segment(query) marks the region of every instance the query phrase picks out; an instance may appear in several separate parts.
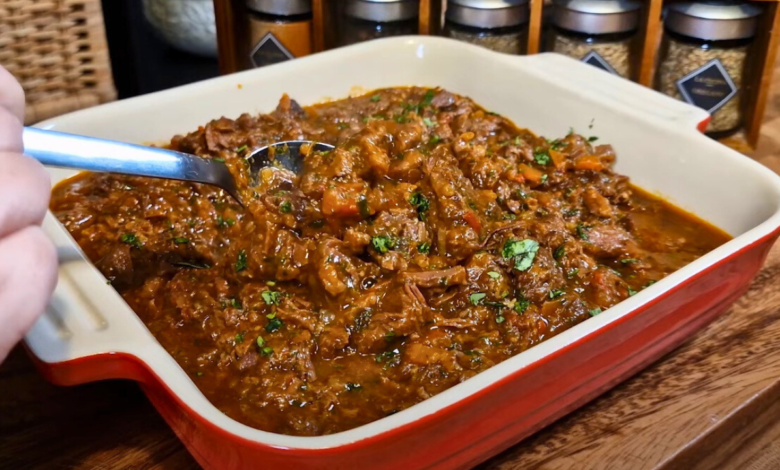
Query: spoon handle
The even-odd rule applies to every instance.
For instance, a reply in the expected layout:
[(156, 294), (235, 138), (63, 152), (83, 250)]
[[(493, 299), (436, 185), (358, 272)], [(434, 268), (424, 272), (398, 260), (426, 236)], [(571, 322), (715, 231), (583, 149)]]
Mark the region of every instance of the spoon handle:
[(226, 165), (222, 163), (167, 149), (143, 146), (34, 128), (24, 127), (23, 140), (26, 154), (46, 165), (54, 167), (77, 169), (198, 182), (219, 186), (241, 202), (238, 196), (233, 178)]

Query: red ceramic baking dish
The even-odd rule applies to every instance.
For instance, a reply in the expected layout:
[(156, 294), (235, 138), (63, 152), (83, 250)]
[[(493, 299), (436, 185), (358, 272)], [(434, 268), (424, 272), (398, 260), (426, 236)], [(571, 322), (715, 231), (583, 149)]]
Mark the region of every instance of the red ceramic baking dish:
[[(630, 176), (637, 185), (662, 196), (730, 233), (734, 239), (620, 304), (444, 392), (406, 410), (352, 430), (319, 437), (295, 437), (259, 431), (232, 420), (210, 404), (93, 265), (88, 262), (60, 224), (49, 213), (44, 228), (58, 246), (62, 258), (60, 281), (50, 307), (25, 339), (42, 373), (56, 384), (71, 385), (116, 377), (137, 380), (158, 410), (201, 465), (209, 469), (462, 469), (483, 461), (599, 395), (668, 352), (722, 312), (746, 290), (778, 234), (780, 223), (780, 177), (756, 163), (698, 133), (709, 117), (704, 112), (584, 64), (558, 55), (511, 56), (436, 37), (408, 37), (374, 41), (290, 62), (86, 110), (41, 123), (41, 127), (133, 142), (165, 141), (220, 116), (236, 117), (244, 112), (269, 112), (284, 92), (305, 104), (345, 96), (359, 90), (406, 85), (439, 86), (474, 99), (477, 103), (545, 136), (564, 135), (569, 128), (588, 129), (614, 146), (618, 155), (617, 171)], [(54, 183), (73, 174), (67, 171), (51, 170)]]

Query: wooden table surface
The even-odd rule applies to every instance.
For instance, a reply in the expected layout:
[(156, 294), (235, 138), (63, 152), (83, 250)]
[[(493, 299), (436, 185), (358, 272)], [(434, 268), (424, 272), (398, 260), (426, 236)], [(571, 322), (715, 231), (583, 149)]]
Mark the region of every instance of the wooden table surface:
[[(747, 293), (725, 314), (685, 344), (627, 382), (484, 464), (478, 470), (684, 469), (689, 470), (716, 469), (780, 470), (780, 243), (770, 253), (766, 264)], [(133, 382), (109, 381), (68, 388), (55, 387), (39, 376), (22, 350), (17, 348), (0, 368), (0, 469), (190, 469), (199, 468)], [(762, 140), (753, 158), (780, 173), (780, 93), (775, 92), (769, 104)], [(775, 75), (775, 90), (780, 90), (780, 68)]]

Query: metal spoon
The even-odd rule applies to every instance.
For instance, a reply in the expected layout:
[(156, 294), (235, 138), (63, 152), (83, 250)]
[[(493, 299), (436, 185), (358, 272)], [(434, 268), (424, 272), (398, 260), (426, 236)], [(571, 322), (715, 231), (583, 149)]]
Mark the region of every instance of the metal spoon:
[[(33, 128), (25, 127), (23, 134), (25, 153), (47, 166), (188, 181), (210, 184), (222, 188), (243, 206), (235, 181), (224, 163), (176, 151)], [(331, 145), (308, 141), (286, 141), (272, 144), (252, 151), (246, 158), (249, 162), (253, 179), (262, 168), (270, 166), (280, 166), (296, 173), (302, 171), (303, 159), (299, 153), (303, 144), (309, 144), (311, 150), (322, 151), (334, 149)]]

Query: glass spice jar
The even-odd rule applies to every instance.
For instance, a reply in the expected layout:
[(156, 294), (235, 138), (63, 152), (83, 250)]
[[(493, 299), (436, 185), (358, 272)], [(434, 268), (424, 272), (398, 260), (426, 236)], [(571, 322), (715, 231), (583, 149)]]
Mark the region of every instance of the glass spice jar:
[(247, 7), (250, 11), (249, 20), (249, 29), (251, 44), (250, 48), (249, 61), (254, 68), (281, 62), (308, 55), (312, 53), (312, 9), (311, 0), (246, 0)]
[(634, 0), (554, 0), (553, 29), (550, 50), (561, 53), (625, 78), (633, 77), (631, 54), (639, 23), (641, 4)]
[(347, 0), (344, 11), (344, 17), (340, 39), (340, 45), (347, 45), (374, 39), (387, 37), (418, 34), (419, 0)]
[(711, 119), (705, 132), (711, 137), (720, 138), (734, 133), (741, 127), (743, 116), (742, 92), (749, 54), (749, 47), (756, 33), (761, 8), (749, 3), (698, 2), (694, 3), (674, 3), (668, 6), (665, 13), (664, 32), (656, 81), (656, 90), (699, 107), (709, 112)]
[(525, 54), (527, 47), (527, 24), (529, 16), (528, 0), (448, 0), (445, 21), (444, 35), (454, 39), (479, 45), (497, 51), (512, 54)]

